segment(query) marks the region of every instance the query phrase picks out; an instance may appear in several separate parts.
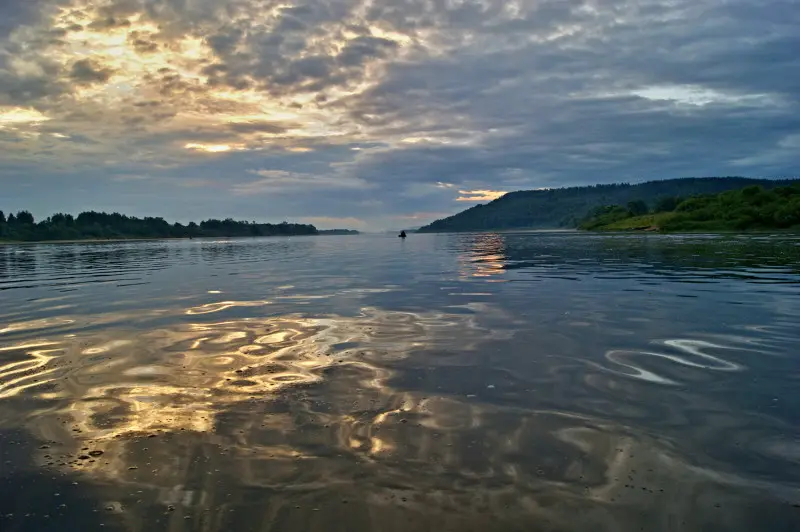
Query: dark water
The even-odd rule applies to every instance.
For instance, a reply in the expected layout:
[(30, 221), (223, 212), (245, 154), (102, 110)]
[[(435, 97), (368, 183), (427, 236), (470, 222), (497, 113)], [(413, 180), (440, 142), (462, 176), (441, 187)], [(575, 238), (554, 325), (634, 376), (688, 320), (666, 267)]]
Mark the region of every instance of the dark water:
[(515, 234), (375, 236), (0, 247), (0, 529), (4, 531), (95, 530), (166, 531), (787, 531), (800, 529), (800, 237), (783, 236), (737, 237), (523, 233)]

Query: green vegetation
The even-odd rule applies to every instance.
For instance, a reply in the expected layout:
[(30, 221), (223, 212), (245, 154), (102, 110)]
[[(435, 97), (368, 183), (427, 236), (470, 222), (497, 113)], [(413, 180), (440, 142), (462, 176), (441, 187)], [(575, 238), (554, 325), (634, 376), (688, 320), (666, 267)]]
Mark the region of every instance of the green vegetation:
[(115, 213), (85, 212), (75, 217), (68, 214), (57, 214), (37, 223), (30, 212), (22, 211), (7, 216), (0, 210), (0, 241), (36, 241), (108, 239), (188, 238), (197, 237), (222, 237), (316, 235), (319, 231), (312, 225), (283, 223), (279, 224), (260, 224), (253, 222), (235, 221), (231, 219), (221, 220), (211, 219), (197, 224), (192, 222), (187, 225), (177, 223), (171, 224), (159, 217), (136, 218)]
[(606, 231), (623, 230), (696, 231), (726, 231), (800, 229), (800, 183), (796, 182), (790, 185), (769, 189), (756, 185), (717, 194), (697, 195), (687, 199), (675, 198), (663, 198), (655, 202), (653, 211), (642, 215), (640, 202), (629, 202), (626, 208), (618, 205), (595, 208), (580, 225), (581, 229)]
[[(751, 179), (740, 177), (720, 177), (716, 178), (690, 178), (654, 181), (634, 185), (626, 184), (617, 184), (542, 190), (512, 192), (485, 205), (478, 205), (453, 216), (435, 222), (420, 229), (419, 232), (444, 232), (496, 230), (530, 228), (567, 228), (576, 227), (589, 211), (607, 205), (628, 205), (629, 202), (641, 202), (633, 207), (643, 214), (649, 211), (648, 207), (663, 202), (656, 211), (665, 212), (673, 210), (677, 205), (670, 204), (676, 199), (699, 195), (713, 194), (757, 184), (767, 189), (792, 184), (792, 180), (779, 181), (764, 179)], [(646, 210), (641, 211), (643, 204)]]

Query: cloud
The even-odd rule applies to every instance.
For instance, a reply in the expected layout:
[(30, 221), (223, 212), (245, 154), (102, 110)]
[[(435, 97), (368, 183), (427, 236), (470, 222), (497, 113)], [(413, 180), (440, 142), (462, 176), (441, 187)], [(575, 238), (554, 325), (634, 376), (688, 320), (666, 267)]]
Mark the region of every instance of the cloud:
[(79, 85), (85, 85), (97, 83), (103, 83), (108, 81), (113, 73), (112, 69), (103, 67), (88, 59), (83, 59), (74, 62), (71, 67), (69, 77)]
[(247, 121), (245, 122), (234, 122), (229, 124), (228, 127), (231, 131), (239, 133), (260, 133), (276, 135), (285, 133), (294, 126), (277, 122), (259, 121)]
[(362, 66), (368, 61), (377, 58), (385, 57), (391, 52), (397, 49), (400, 45), (395, 41), (383, 38), (361, 35), (349, 41), (342, 51), (336, 58), (339, 63), (346, 66)]
[(224, 153), (238, 148), (238, 147), (225, 144), (214, 144), (192, 143), (187, 143), (184, 147), (189, 150), (204, 152), (209, 153)]
[(243, 195), (253, 195), (286, 191), (298, 190), (313, 194), (316, 191), (333, 188), (338, 189), (358, 188), (363, 189), (367, 184), (363, 181), (345, 176), (329, 175), (320, 175), (282, 170), (250, 170), (249, 173), (260, 177), (261, 179), (238, 184), (233, 187), (233, 193)]
[(330, 217), (320, 216), (318, 217), (306, 217), (302, 218), (302, 222), (312, 224), (322, 229), (366, 229), (368, 225), (366, 221), (353, 217)]
[(9, 128), (33, 124), (40, 124), (50, 119), (37, 110), (29, 108), (13, 107), (0, 107), (0, 129)]
[(152, 39), (150, 34), (143, 33), (134, 31), (128, 34), (128, 40), (131, 44), (135, 52), (141, 55), (152, 54), (158, 52), (160, 48), (159, 43)]
[(131, 22), (126, 19), (118, 19), (112, 16), (108, 16), (106, 17), (93, 20), (88, 26), (90, 28), (94, 30), (106, 30), (111, 29), (126, 28), (131, 26)]
[(456, 201), (463, 202), (473, 202), (492, 201), (501, 197), (507, 193), (506, 191), (480, 190), (458, 190), (459, 195), (456, 199)]
[[(800, 80), (789, 74), (800, 69), (800, 10), (793, 0), (714, 0), (634, 1), (545, 0), (440, 2), (433, 0), (322, 0), (306, 3), (248, 0), (215, 1), (83, 0), (5, 0), (0, 6), (0, 185), (11, 200), (42, 209), (56, 201), (43, 193), (68, 182), (82, 195), (58, 194), (63, 206), (103, 208), (125, 193), (133, 210), (192, 210), (252, 218), (266, 212), (278, 217), (355, 217), (389, 227), (404, 216), (435, 216), (460, 209), (459, 202), (488, 201), (497, 191), (697, 175), (797, 175), (800, 122)], [(155, 191), (176, 186), (193, 206), (177, 206)], [(147, 175), (147, 180), (109, 178), (123, 175)]]

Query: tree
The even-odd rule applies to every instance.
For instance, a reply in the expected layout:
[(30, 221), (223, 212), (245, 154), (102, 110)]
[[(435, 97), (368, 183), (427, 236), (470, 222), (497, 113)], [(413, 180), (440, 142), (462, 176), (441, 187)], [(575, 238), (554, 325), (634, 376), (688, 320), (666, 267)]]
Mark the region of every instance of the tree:
[(642, 200), (635, 200), (633, 201), (629, 201), (627, 205), (628, 211), (634, 216), (640, 216), (648, 213), (649, 211), (647, 204)]
[(11, 213), (8, 215), (7, 222), (10, 225), (16, 224), (16, 219), (13, 213)]
[(662, 197), (656, 200), (653, 210), (655, 212), (669, 212), (674, 211), (677, 206), (681, 203), (682, 199), (678, 197), (668, 196), (666, 197)]
[(17, 213), (17, 223), (24, 224), (33, 225), (35, 222), (33, 215), (29, 211), (23, 210)]
[(74, 220), (73, 216), (68, 214), (58, 213), (50, 217), (49, 223), (55, 225), (61, 225), (70, 226), (73, 224)]
[(0, 224), (2, 224), (6, 223), (6, 220), (4, 212), (1, 209), (0, 212)]

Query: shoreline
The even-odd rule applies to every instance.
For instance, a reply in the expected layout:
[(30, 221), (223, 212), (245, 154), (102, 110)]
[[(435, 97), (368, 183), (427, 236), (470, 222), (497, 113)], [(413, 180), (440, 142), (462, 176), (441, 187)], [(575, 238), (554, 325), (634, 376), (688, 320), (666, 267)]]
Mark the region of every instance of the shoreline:
[(188, 238), (174, 237), (164, 237), (162, 238), (157, 237), (153, 238), (126, 238), (104, 239), (93, 238), (89, 239), (46, 240), (26, 241), (0, 240), (0, 245), (23, 245), (46, 244), (62, 244), (85, 243), (111, 243), (131, 241), (146, 241), (169, 240), (188, 240)]
[(0, 240), (0, 246), (9, 245), (18, 245), (65, 244), (89, 244), (131, 242), (161, 241), (196, 240), (233, 240), (263, 238), (277, 238), (315, 236), (321, 235), (313, 235), (299, 234), (297, 235), (231, 236), (222, 236), (182, 237), (148, 237), (114, 238), (106, 239), (98, 238), (54, 240), (20, 241)]
[(744, 235), (767, 234), (795, 234), (800, 235), (800, 229), (791, 228), (769, 229), (751, 229), (745, 230), (723, 229), (716, 229), (682, 230), (678, 231), (664, 230), (654, 226), (643, 228), (615, 228), (607, 229), (603, 228), (585, 229), (579, 229), (578, 232), (585, 233), (598, 233), (603, 234), (616, 233), (631, 234), (629, 233), (649, 234), (672, 235), (710, 234), (711, 235)]

